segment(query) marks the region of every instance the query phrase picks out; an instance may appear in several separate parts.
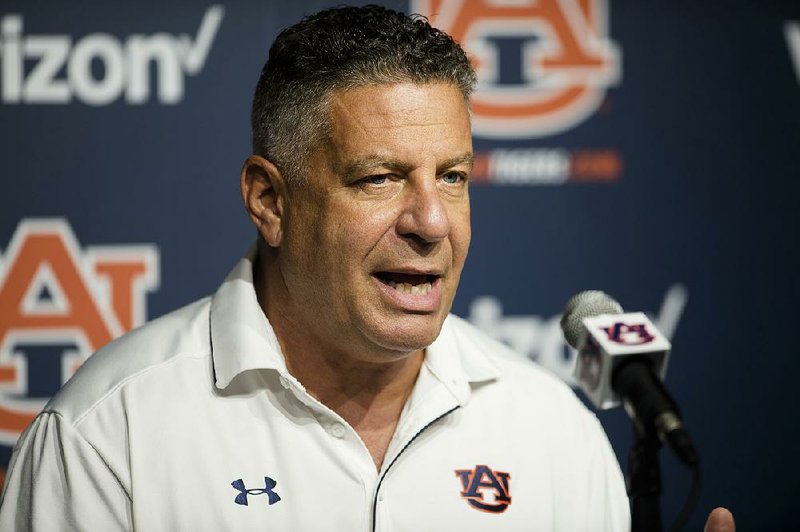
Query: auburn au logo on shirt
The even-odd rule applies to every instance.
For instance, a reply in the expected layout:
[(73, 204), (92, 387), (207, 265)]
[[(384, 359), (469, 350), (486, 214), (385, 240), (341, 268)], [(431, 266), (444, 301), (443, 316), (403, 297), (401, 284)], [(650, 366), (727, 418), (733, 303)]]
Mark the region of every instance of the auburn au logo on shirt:
[(477, 465), (472, 469), (455, 470), (455, 474), (459, 479), (463, 488), (460, 494), (470, 506), (478, 510), (491, 513), (503, 513), (512, 502), (509, 485), (510, 473), (492, 470), (488, 465)]
[(159, 252), (154, 245), (111, 245), (82, 248), (66, 219), (25, 219), (20, 221), (6, 249), (0, 252), (0, 444), (12, 445), (49, 399), (89, 355), (116, 337), (144, 323), (146, 316), (146, 293), (157, 288), (159, 281)]

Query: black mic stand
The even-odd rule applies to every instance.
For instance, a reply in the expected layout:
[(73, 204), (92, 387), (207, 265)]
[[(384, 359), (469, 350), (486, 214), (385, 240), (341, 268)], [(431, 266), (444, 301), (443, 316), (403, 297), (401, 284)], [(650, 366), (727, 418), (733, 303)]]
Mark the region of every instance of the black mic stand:
[(629, 463), (628, 492), (630, 499), (632, 532), (662, 532), (660, 501), (662, 486), (658, 452), (661, 447), (661, 443), (654, 428), (648, 427), (632, 418), (634, 430), (634, 442), (629, 453)]

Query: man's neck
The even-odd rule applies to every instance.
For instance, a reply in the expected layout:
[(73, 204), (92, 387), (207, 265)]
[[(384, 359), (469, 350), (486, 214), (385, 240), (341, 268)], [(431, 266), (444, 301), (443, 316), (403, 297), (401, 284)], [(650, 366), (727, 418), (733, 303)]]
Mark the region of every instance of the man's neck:
[[(378, 353), (360, 353), (330, 345), (300, 326), (289, 316), (282, 314), (279, 304), (269, 308), (265, 279), (254, 272), (255, 287), (261, 305), (271, 324), (281, 346), (288, 371), (300, 382), (309, 393), (348, 422), (359, 435), (369, 451), (379, 471), (404, 406), (414, 387), (424, 356), (424, 350), (407, 353), (382, 352)], [(272, 282), (272, 286), (280, 293), (280, 284)], [(280, 295), (272, 292), (270, 300), (274, 301)]]
[(348, 422), (359, 435), (369, 451), (377, 468), (380, 469), (404, 406), (415, 384), (424, 356), (424, 350), (395, 361), (380, 364), (357, 361), (337, 355), (328, 356), (312, 349), (294, 349), (288, 341), (283, 347), (287, 368), (303, 385), (309, 393)]

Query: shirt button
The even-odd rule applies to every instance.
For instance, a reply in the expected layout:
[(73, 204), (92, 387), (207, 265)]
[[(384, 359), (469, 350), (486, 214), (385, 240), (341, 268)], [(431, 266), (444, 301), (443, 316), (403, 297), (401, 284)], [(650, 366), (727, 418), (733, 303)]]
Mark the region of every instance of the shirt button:
[(329, 434), (336, 438), (343, 438), (345, 434), (345, 427), (340, 423), (333, 423), (328, 426), (328, 430), (327, 430)]

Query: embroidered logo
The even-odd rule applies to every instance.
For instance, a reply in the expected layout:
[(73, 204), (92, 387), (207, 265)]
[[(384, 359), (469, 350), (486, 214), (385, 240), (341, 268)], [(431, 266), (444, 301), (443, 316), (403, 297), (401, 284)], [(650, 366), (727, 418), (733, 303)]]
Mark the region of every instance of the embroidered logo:
[(280, 501), (281, 497), (273, 490), (276, 486), (277, 482), (269, 477), (264, 476), (265, 485), (263, 489), (248, 489), (246, 488), (242, 479), (238, 479), (232, 482), (231, 486), (235, 489), (240, 492), (234, 499), (235, 504), (248, 506), (248, 495), (252, 495), (254, 496), (266, 494), (268, 497), (268, 505), (274, 504)]
[(493, 470), (485, 465), (477, 465), (471, 470), (456, 470), (455, 474), (460, 480), (463, 488), (460, 494), (470, 506), (481, 511), (492, 513), (503, 513), (512, 502), (509, 486), (510, 473)]

